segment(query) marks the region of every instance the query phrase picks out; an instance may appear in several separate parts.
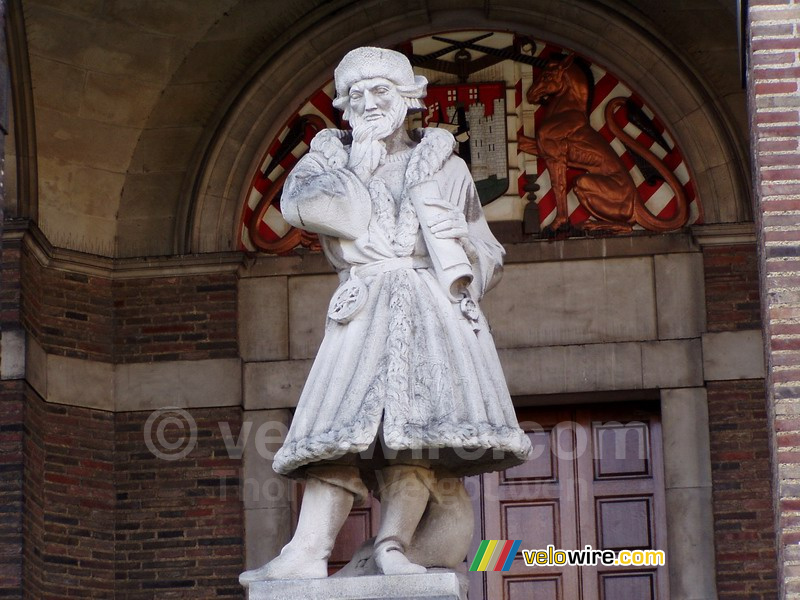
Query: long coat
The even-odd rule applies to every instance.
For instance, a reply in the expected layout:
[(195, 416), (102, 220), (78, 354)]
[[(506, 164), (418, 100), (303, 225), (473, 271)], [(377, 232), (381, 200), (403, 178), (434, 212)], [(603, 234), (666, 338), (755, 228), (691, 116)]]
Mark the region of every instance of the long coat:
[[(341, 163), (343, 154), (317, 152), (323, 143), (341, 146), (341, 133), (328, 130), (321, 133), (287, 179), (282, 200), (283, 215), (292, 225), (319, 232), (325, 254), (339, 273), (343, 287), (357, 280), (363, 283), (361, 306), (348, 323), (327, 319), (324, 338), (304, 388), (285, 443), (275, 457), (273, 467), (277, 473), (299, 476), (304, 466), (369, 449), (382, 425), (384, 444), (394, 450), (435, 449), (441, 463), (458, 476), (506, 468), (524, 462), (530, 453), (530, 440), (519, 427), (487, 322), (475, 302), (455, 302), (447, 295), (432, 265), (433, 251), (424, 240), (418, 216), (407, 191), (398, 203), (377, 177), (365, 185)], [(405, 171), (405, 191), (423, 182), (435, 182), (446, 205), (465, 214), (470, 234), (462, 242), (474, 274), (468, 293), (476, 303), (499, 278), (504, 250), (489, 230), (467, 165), (453, 153), (454, 141), (450, 133), (435, 128), (420, 131), (421, 141), (414, 149)]]

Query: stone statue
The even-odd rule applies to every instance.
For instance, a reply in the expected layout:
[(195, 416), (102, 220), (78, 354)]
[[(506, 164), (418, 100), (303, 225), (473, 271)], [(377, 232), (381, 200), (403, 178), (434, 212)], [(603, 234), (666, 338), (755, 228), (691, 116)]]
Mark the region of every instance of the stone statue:
[(330, 303), (324, 339), (303, 391), (286, 441), (273, 460), (275, 472), (307, 480), (296, 532), (279, 556), (260, 568), (243, 573), (239, 581), (246, 585), (259, 580), (327, 577), (327, 562), (335, 539), (354, 503), (362, 501), (371, 490), (381, 503), (382, 518), (377, 537), (362, 548), (344, 571), (350, 574), (423, 574), (428, 566), (452, 568), (464, 560), (473, 532), (472, 508), (460, 477), (519, 465), (530, 455), (530, 441), (519, 427), (488, 325), (476, 302), (499, 280), (504, 250), (489, 230), (467, 165), (454, 154), (455, 140), (448, 131), (433, 128), (409, 132), (403, 127), (408, 111), (422, 110), (427, 80), (414, 74), (406, 57), (396, 51), (365, 47), (348, 52), (335, 71), (336, 108), (342, 110), (353, 131), (323, 130), (312, 141), (309, 153), (301, 159), (287, 179), (282, 200), (283, 215), (293, 226), (318, 233), (326, 256), (338, 272), (341, 282)]

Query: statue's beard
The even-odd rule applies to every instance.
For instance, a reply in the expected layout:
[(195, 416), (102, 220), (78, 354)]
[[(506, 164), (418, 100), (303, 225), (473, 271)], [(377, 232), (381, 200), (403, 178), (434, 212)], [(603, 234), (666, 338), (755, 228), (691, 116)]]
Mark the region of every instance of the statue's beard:
[(384, 139), (401, 127), (405, 119), (407, 112), (407, 106), (405, 101), (401, 100), (393, 103), (380, 119), (371, 120), (367, 120), (364, 115), (359, 115), (354, 112), (350, 115), (349, 122), (355, 135), (362, 129), (366, 129), (368, 137), (372, 140), (375, 141)]

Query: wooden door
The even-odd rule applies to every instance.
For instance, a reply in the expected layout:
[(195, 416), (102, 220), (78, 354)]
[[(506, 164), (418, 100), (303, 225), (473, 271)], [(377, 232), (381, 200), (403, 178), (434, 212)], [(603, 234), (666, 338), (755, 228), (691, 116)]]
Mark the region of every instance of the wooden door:
[[(531, 441), (533, 452), (531, 459), (522, 465), (501, 472), (484, 475), (484, 503), (485, 539), (523, 539), (522, 548), (545, 548), (551, 544), (558, 548), (573, 548), (578, 543), (576, 514), (572, 507), (574, 503), (573, 470), (572, 460), (574, 441), (570, 412), (566, 410), (551, 410), (537, 414), (535, 420), (524, 414), (520, 415), (521, 425)], [(524, 565), (522, 560), (515, 560), (509, 573), (501, 575), (493, 573), (486, 576), (486, 598), (516, 600), (531, 599), (552, 600), (579, 597), (579, 582), (576, 571), (568, 567), (547, 567), (534, 570)]]
[[(531, 440), (535, 453), (526, 464), (502, 472), (483, 475), (483, 495), (479, 502), (484, 520), (483, 539), (521, 539), (524, 549), (545, 549), (550, 543), (557, 549), (583, 549), (587, 544), (596, 549), (666, 549), (666, 536), (660, 423), (657, 410), (626, 404), (607, 408), (599, 405), (573, 408), (519, 410), (518, 415), (521, 425)], [(472, 575), (470, 600), (666, 600), (668, 596), (666, 568), (610, 567), (528, 567), (519, 553), (509, 572)]]
[[(637, 409), (625, 411), (608, 407), (576, 410), (576, 422), (587, 428), (592, 452), (579, 456), (577, 470), (588, 490), (581, 497), (581, 541), (598, 549), (623, 550), (667, 549), (662, 448), (660, 420), (656, 412)], [(585, 599), (600, 598), (610, 600), (662, 600), (667, 598), (667, 568), (617, 567), (584, 567), (581, 573)]]
[[(466, 478), (465, 483), (475, 510), (475, 534), (469, 558), (474, 556), (481, 539), (521, 539), (524, 549), (544, 549), (551, 543), (556, 549), (580, 549), (589, 544), (595, 549), (666, 549), (666, 537), (660, 421), (656, 404), (623, 404), (554, 408), (520, 409), (517, 415), (535, 450), (529, 462), (505, 471)], [(666, 568), (606, 567), (527, 567), (519, 553), (508, 573), (469, 573), (471, 600), (668, 600)], [(337, 539), (328, 570), (333, 573), (346, 563), (362, 542), (378, 533), (379, 503), (372, 499), (366, 506), (354, 508)]]

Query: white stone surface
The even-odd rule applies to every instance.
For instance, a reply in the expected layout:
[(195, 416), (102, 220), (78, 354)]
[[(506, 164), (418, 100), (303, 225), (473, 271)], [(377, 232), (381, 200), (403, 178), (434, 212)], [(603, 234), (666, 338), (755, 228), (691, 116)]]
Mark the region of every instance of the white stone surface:
[(642, 343), (643, 388), (693, 387), (702, 385), (703, 379), (701, 344), (698, 338), (688, 340), (673, 340), (653, 342)]
[(13, 329), (0, 332), (0, 378), (4, 380), (24, 378), (25, 373), (25, 366), (26, 348), (25, 331), (22, 329)]
[(712, 486), (711, 473), (710, 442), (708, 424), (708, 412), (706, 388), (692, 388), (666, 389), (661, 391), (661, 416), (662, 420), (665, 485), (666, 489), (697, 487), (708, 487)]
[(172, 406), (181, 408), (196, 407), (235, 406), (241, 404), (241, 364), (238, 358), (230, 359), (210, 359), (194, 361), (180, 361), (120, 364), (115, 366), (114, 379), (115, 405), (116, 411), (150, 410), (166, 406)]
[(42, 398), (47, 398), (47, 359), (48, 355), (32, 335), (28, 335), (26, 350), (26, 380)]
[(702, 338), (704, 378), (708, 381), (763, 378), (765, 374), (763, 338), (761, 330), (742, 330), (744, 331), (705, 333)]
[(238, 283), (238, 330), (240, 355), (244, 361), (286, 360), (289, 356), (288, 292), (286, 277), (241, 278)]
[(619, 343), (499, 350), (502, 365), (512, 395), (523, 395), (642, 388), (642, 360), (641, 345), (634, 343)]
[(716, 600), (715, 563), (713, 528), (707, 525), (713, 525), (712, 492), (710, 488), (680, 488), (666, 490), (668, 552), (667, 561), (670, 580), (670, 599), (675, 600)]
[(607, 342), (651, 340), (657, 338), (653, 265), (651, 258), (632, 257), (615, 259), (506, 265), (502, 282), (484, 300), (482, 305), (492, 326), (497, 348), (510, 348)]
[[(250, 410), (243, 413), (242, 435), (244, 440), (242, 483), (242, 499), (245, 509), (287, 508), (290, 506), (292, 481), (277, 475), (272, 468), (272, 459), (285, 438), (291, 416), (290, 411), (282, 408), (282, 410)], [(246, 536), (251, 535), (247, 530)]]
[[(454, 153), (456, 142), (451, 132), (434, 127), (408, 133), (403, 125), (409, 110), (421, 109), (426, 79), (417, 76), (418, 90), (409, 86), (412, 70), (407, 58), (393, 50), (362, 48), (348, 52), (336, 70), (336, 108), (342, 110), (353, 131), (320, 130), (311, 142), (309, 151), (288, 174), (280, 204), (287, 223), (321, 235), (326, 257), (339, 273), (339, 281), (332, 277), (292, 277), (289, 281), (290, 358), (303, 360), (319, 350), (305, 384), (285, 442), (273, 459), (273, 469), (284, 475), (308, 475), (297, 527), (292, 539), (272, 562), (240, 574), (240, 583), (325, 576), (332, 546), (354, 502), (368, 492), (356, 468), (331, 465), (327, 459), (362, 452), (374, 444), (379, 427), (389, 449), (473, 448), (477, 443), (500, 453), (451, 454), (447, 466), (451, 476), (496, 470), (522, 462), (530, 455), (530, 441), (517, 424), (492, 337), (478, 303), (499, 278), (504, 252), (485, 221), (469, 169)], [(432, 536), (424, 538), (435, 503), (456, 511), (437, 496), (433, 466), (390, 464), (382, 467), (375, 491), (381, 498), (382, 517), (370, 558), (386, 576), (425, 573), (425, 566), (454, 566), (463, 562), (472, 533), (471, 518), (438, 526)], [(415, 590), (399, 590), (384, 577), (373, 591), (321, 588), (322, 597), (374, 598), (387, 589), (391, 597), (453, 597), (430, 593), (430, 584)], [(418, 562), (411, 550), (424, 539), (453, 551), (430, 553), (431, 562)], [(309, 583), (296, 591), (304, 598), (314, 597)], [(320, 291), (339, 283), (328, 308), (330, 293)], [(464, 492), (462, 500), (471, 514), (471, 504)], [(368, 577), (349, 581), (364, 585)], [(274, 589), (264, 597), (282, 595)]]
[(48, 354), (31, 338), (27, 353), (28, 367), (27, 378), (32, 387), (48, 402), (119, 412), (126, 411), (149, 410), (169, 406), (183, 408), (198, 408), (222, 406), (235, 406), (241, 404), (241, 367), (239, 359), (212, 359), (196, 361), (181, 361), (146, 363), (114, 364)]
[(245, 561), (247, 570), (259, 567), (279, 554), (281, 549), (291, 538), (292, 515), (289, 507), (278, 507), (276, 508), (246, 508), (244, 512), (245, 526)]
[(668, 569), (670, 577), (670, 597), (682, 600), (712, 600), (717, 598), (715, 584), (714, 526), (711, 499), (712, 490), (711, 481), (710, 447), (708, 425), (707, 396), (705, 388), (666, 389), (661, 391), (661, 402), (666, 500), (668, 551)]
[[(596, 344), (503, 349), (498, 350), (506, 380), (512, 395), (522, 395), (653, 388), (694, 387), (702, 384), (703, 378), (700, 339), (643, 342)], [(312, 363), (309, 359), (245, 364), (244, 369), (244, 401), (247, 410), (295, 407)]]
[(315, 275), (317, 276), (293, 277), (289, 278), (288, 284), (289, 302), (289, 350), (291, 359), (305, 359), (314, 357), (323, 338), (328, 305), (332, 296), (338, 285), (338, 278), (334, 275)]
[(465, 577), (450, 572), (432, 572), (419, 575), (372, 576), (349, 578), (332, 578), (309, 580), (295, 580), (264, 582), (251, 585), (248, 592), (247, 600), (330, 600), (334, 598), (342, 600), (467, 600)]
[(704, 279), (702, 253), (677, 253), (672, 254), (654, 256), (658, 328), (658, 339), (690, 338), (699, 337), (706, 327)]
[(246, 410), (289, 408), (296, 407), (306, 379), (314, 361), (309, 360), (296, 360), (254, 363), (246, 363), (243, 370), (244, 374), (244, 406)]
[(47, 395), (46, 400), (50, 402), (110, 411), (114, 411), (114, 366), (110, 363), (66, 357), (50, 354), (47, 359)]

